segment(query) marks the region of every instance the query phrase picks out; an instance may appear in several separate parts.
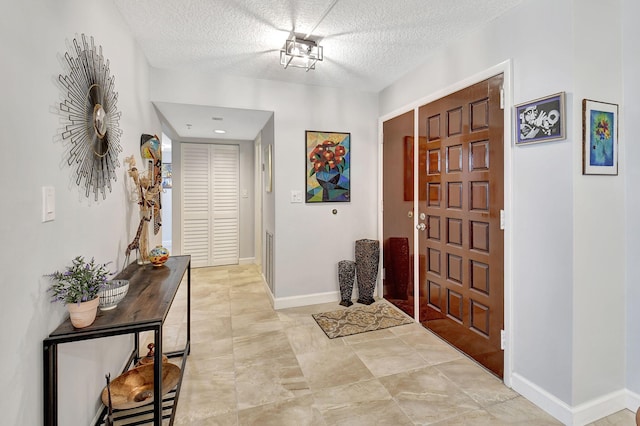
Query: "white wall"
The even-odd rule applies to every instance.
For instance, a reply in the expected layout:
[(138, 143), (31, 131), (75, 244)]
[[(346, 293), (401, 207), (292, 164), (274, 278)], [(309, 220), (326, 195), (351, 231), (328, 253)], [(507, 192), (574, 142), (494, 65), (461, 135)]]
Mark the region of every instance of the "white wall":
[(623, 42), (622, 46), (624, 91), (621, 106), (621, 136), (628, 143), (624, 144), (626, 188), (625, 195), (627, 202), (625, 225), (626, 243), (626, 342), (627, 346), (626, 359), (626, 387), (636, 394), (633, 408), (637, 407), (640, 402), (640, 311), (637, 306), (640, 299), (640, 271), (638, 263), (640, 255), (640, 193), (638, 189), (640, 182), (640, 145), (636, 142), (637, 126), (640, 121), (640, 57), (638, 53), (638, 40), (640, 40), (640, 27), (637, 22), (637, 18), (640, 14), (640, 3), (635, 0), (623, 0)]
[[(162, 244), (170, 250), (170, 254), (173, 254), (172, 240), (173, 226), (173, 217), (172, 219), (173, 209), (172, 201), (173, 195), (173, 188), (163, 188), (163, 191), (161, 195), (162, 213), (162, 225), (161, 229), (162, 235)], [(162, 154), (162, 162), (172, 164), (172, 155), (173, 149), (163, 149)], [(164, 132), (162, 135), (162, 141), (163, 145), (172, 145), (171, 139)]]
[[(185, 71), (170, 71), (153, 69), (151, 73), (151, 91), (153, 101), (172, 102), (274, 111), (274, 192), (266, 195), (266, 208), (272, 196), (275, 208), (276, 299), (303, 297), (287, 303), (305, 303), (310, 295), (338, 300), (337, 263), (340, 259), (353, 259), (354, 241), (361, 238), (377, 238), (377, 209), (375, 184), (377, 180), (377, 94), (231, 77), (211, 76)], [(351, 132), (352, 144), (352, 199), (351, 203), (290, 204), (290, 190), (305, 191), (305, 130), (321, 130)], [(338, 211), (337, 216), (330, 213), (335, 207)], [(263, 133), (262, 145), (268, 144)], [(298, 72), (302, 70), (293, 69), (287, 71)]]
[(262, 154), (262, 131), (259, 132), (254, 141), (254, 208), (255, 212), (254, 217), (254, 232), (255, 236), (254, 247), (254, 263), (261, 266), (263, 262), (262, 243), (263, 239), (262, 230), (263, 215), (262, 211), (263, 207), (262, 195), (264, 186), (263, 183), (263, 175), (264, 173), (262, 165), (264, 160)]
[(255, 168), (254, 164), (255, 160), (255, 151), (253, 141), (243, 141), (239, 143), (240, 155), (240, 200), (239, 204), (240, 214), (239, 257), (241, 262), (249, 263), (253, 263), (255, 256), (255, 201), (254, 192), (260, 188), (255, 188)]
[[(574, 66), (574, 154), (574, 238), (573, 353), (573, 405), (579, 405), (624, 388), (625, 338), (625, 286), (625, 231), (624, 227), (625, 209), (624, 185), (626, 173), (625, 160), (619, 161), (618, 176), (582, 176), (582, 102), (583, 98), (622, 104), (622, 10), (620, 0), (611, 0), (604, 4), (597, 0), (573, 0)], [(620, 133), (619, 146), (619, 159), (625, 159), (626, 137)], [(608, 31), (594, 31), (594, 22), (607, 22)], [(594, 52), (606, 51), (606, 61), (595, 60)]]
[[(50, 303), (46, 290), (50, 283), (42, 275), (65, 267), (77, 255), (93, 256), (100, 262), (112, 261), (114, 270), (122, 266), (125, 248), (135, 233), (137, 210), (125, 197), (125, 170), (122, 165), (116, 170), (118, 179), (105, 201), (89, 202), (69, 180), (72, 172), (64, 157), (65, 147), (54, 139), (60, 126), (59, 117), (51, 111), (60, 102), (61, 94), (54, 81), (63, 70), (58, 58), (67, 50), (67, 42), (82, 33), (93, 35), (109, 62), (119, 96), (117, 105), (122, 114), (120, 124), (122, 131), (120, 162), (127, 155), (136, 154), (139, 160), (139, 140), (141, 133), (160, 133), (160, 126), (148, 100), (147, 65), (112, 2), (97, 2), (25, 0), (18, 2), (1, 2), (0, 10), (0, 56), (4, 57), (0, 73), (2, 88), (0, 142), (4, 160), (0, 175), (3, 186), (0, 214), (0, 258), (2, 262), (0, 312), (2, 359), (0, 370), (3, 388), (0, 399), (1, 423), (8, 425), (37, 425), (43, 423), (43, 396), (42, 341), (67, 315), (64, 305)], [(114, 378), (121, 372), (131, 338), (120, 337), (60, 346), (60, 425), (86, 425), (95, 415), (106, 374), (109, 370)], [(48, 223), (41, 223), (41, 187), (45, 185), (56, 187), (56, 220)]]
[[(260, 140), (261, 146), (260, 151), (263, 153), (262, 162), (266, 166), (262, 174), (262, 184), (260, 189), (262, 197), (262, 239), (262, 270), (263, 276), (266, 276), (266, 263), (267, 259), (265, 255), (266, 239), (266, 231), (274, 235), (274, 240), (276, 239), (275, 232), (275, 213), (276, 209), (275, 202), (275, 194), (276, 186), (272, 179), (272, 192), (265, 192), (267, 174), (266, 167), (267, 160), (264, 154), (266, 146), (275, 144), (274, 129), (274, 116), (272, 115), (262, 129)], [(275, 158), (272, 158), (272, 166), (274, 169), (277, 163)], [(273, 296), (275, 294), (275, 283), (271, 283)], [(274, 282), (276, 279), (276, 272), (273, 271)], [(273, 253), (274, 260), (277, 257), (277, 253)]]
[[(512, 171), (507, 175), (513, 203), (506, 210), (512, 221), (511, 271), (511, 299), (507, 300), (512, 316), (509, 345), (512, 356), (512, 385), (564, 421), (572, 422), (577, 410), (571, 408), (624, 388), (624, 305), (622, 297), (624, 286), (624, 242), (622, 232), (624, 165), (618, 177), (581, 177), (581, 98), (587, 95), (616, 103), (620, 94), (619, 3), (611, 2), (605, 11), (599, 11), (596, 2), (567, 0), (527, 0), (483, 29), (435, 53), (425, 64), (380, 93), (380, 115), (389, 114), (510, 58), (513, 68), (513, 97), (507, 100), (508, 106), (562, 91), (567, 93), (567, 139), (562, 141), (511, 148)], [(610, 31), (603, 39), (608, 46), (606, 63), (592, 67), (582, 61), (595, 55), (589, 44), (602, 35), (591, 24), (604, 18)], [(600, 220), (607, 221), (602, 232), (592, 232)]]

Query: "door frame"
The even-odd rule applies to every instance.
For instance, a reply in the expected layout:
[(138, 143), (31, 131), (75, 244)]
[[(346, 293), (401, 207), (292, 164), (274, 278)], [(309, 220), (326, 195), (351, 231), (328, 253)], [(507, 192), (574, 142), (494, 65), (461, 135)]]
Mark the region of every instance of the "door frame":
[[(504, 149), (504, 204), (505, 218), (504, 241), (504, 322), (505, 338), (504, 361), (504, 375), (503, 380), (506, 386), (511, 387), (513, 362), (513, 350), (515, 336), (513, 330), (512, 294), (513, 248), (512, 234), (513, 224), (513, 190), (512, 186), (513, 178), (512, 160), (513, 154), (512, 142), (513, 126), (512, 64), (511, 60), (507, 60), (423, 97), (380, 117), (378, 121), (378, 198), (379, 202), (378, 223), (378, 236), (383, 236), (383, 126), (384, 122), (412, 110), (414, 111), (414, 138), (418, 137), (418, 130), (419, 122), (418, 111), (419, 107), (449, 95), (498, 74), (503, 74), (504, 78), (503, 86), (504, 94), (504, 133), (503, 137)], [(415, 228), (418, 224), (418, 215), (414, 215), (414, 247), (418, 247), (418, 235)], [(414, 185), (414, 211), (417, 211), (418, 195), (418, 185)], [(414, 279), (414, 294), (418, 294), (419, 280)], [(383, 297), (383, 287), (379, 284), (377, 292), (377, 297)], [(414, 160), (414, 176), (418, 176), (418, 162)], [(418, 157), (418, 144), (414, 144), (414, 158)], [(414, 249), (414, 263), (418, 264), (418, 251)], [(419, 308), (415, 306), (415, 315), (419, 315)], [(418, 304), (418, 297), (413, 303)]]

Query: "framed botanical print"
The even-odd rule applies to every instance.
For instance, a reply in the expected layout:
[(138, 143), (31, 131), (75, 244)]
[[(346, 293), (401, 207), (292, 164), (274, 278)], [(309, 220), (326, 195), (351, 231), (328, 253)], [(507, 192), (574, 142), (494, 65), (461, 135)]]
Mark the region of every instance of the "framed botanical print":
[(349, 202), (351, 181), (350, 176), (350, 166), (351, 154), (350, 133), (319, 131), (305, 131), (306, 145), (306, 203), (335, 202)]
[(583, 174), (606, 175), (618, 175), (618, 105), (610, 103), (596, 101), (583, 98)]

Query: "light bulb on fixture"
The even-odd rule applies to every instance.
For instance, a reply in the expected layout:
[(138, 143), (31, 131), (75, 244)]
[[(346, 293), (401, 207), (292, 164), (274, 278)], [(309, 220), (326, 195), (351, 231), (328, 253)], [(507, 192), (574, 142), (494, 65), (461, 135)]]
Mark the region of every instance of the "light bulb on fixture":
[(304, 68), (307, 72), (311, 69), (315, 69), (316, 62), (323, 61), (323, 47), (318, 45), (315, 40), (304, 38), (292, 32), (290, 36), (286, 41), (280, 52), (280, 62), (285, 69), (290, 66), (293, 67)]

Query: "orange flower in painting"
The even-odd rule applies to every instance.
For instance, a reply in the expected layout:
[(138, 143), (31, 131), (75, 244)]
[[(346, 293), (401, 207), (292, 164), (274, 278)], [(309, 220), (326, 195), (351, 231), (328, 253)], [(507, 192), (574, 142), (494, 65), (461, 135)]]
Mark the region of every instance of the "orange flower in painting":
[(346, 148), (331, 140), (325, 140), (316, 146), (309, 155), (309, 160), (313, 165), (313, 170), (311, 170), (309, 176), (322, 171), (326, 172), (335, 170), (337, 169), (340, 173), (344, 167), (345, 163), (343, 158), (346, 153)]

